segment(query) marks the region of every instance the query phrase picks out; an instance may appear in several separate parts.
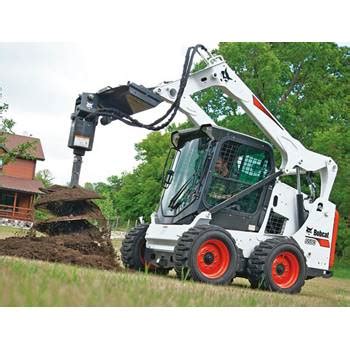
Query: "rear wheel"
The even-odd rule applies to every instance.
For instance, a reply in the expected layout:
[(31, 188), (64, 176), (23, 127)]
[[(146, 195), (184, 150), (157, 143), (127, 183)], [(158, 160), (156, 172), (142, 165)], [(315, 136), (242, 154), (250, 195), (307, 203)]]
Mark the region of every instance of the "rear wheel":
[(177, 243), (174, 253), (175, 270), (179, 278), (184, 279), (192, 278), (193, 280), (212, 284), (221, 284), (223, 285), (231, 283), (237, 272), (239, 260), (239, 252), (234, 240), (227, 231), (219, 227), (210, 225), (202, 225), (192, 228), (184, 233)]
[(131, 269), (141, 271), (146, 271), (150, 272), (163, 275), (168, 274), (169, 270), (170, 269), (160, 268), (153, 265), (147, 264), (144, 257), (145, 253), (146, 242), (145, 237), (148, 225), (139, 225), (128, 232), (125, 237), (122, 243), (121, 250), (120, 248), (122, 262), (125, 267)]
[(288, 238), (279, 237), (264, 241), (257, 246), (249, 258), (247, 269), (249, 276), (248, 278), (251, 284), (252, 288), (259, 288), (267, 290), (276, 291), (287, 293), (299, 293), (305, 282), (306, 270), (306, 264), (304, 255), (295, 240)]

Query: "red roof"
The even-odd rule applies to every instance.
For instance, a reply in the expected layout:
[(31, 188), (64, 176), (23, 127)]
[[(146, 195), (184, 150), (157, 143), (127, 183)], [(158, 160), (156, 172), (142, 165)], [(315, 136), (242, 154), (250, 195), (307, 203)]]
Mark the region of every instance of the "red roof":
[(13, 190), (21, 192), (34, 193), (43, 193), (38, 189), (44, 186), (40, 180), (23, 179), (9, 176), (1, 175), (0, 176), (0, 188), (4, 189)]
[(10, 151), (14, 149), (18, 146), (25, 143), (29, 142), (33, 143), (33, 147), (30, 148), (29, 151), (33, 157), (38, 160), (45, 160), (45, 159), (40, 139), (32, 137), (20, 135), (4, 133), (1, 134), (6, 138), (3, 147), (6, 151)]

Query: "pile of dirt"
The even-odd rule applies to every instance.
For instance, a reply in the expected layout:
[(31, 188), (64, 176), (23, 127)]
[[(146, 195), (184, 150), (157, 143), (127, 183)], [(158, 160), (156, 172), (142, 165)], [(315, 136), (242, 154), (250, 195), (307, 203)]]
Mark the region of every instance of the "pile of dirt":
[(102, 269), (113, 270), (118, 269), (115, 252), (110, 239), (110, 233), (107, 229), (106, 221), (98, 207), (90, 199), (102, 198), (97, 193), (85, 190), (79, 187), (71, 188), (55, 185), (46, 190), (44, 195), (38, 199), (36, 206), (47, 213), (48, 219), (40, 221), (34, 223), (32, 232), (38, 231), (43, 233), (47, 236), (41, 237), (30, 236), (22, 237), (11, 237), (0, 241), (0, 255), (13, 256), (46, 261), (66, 263)]
[(31, 259), (72, 264), (88, 267), (110, 270), (115, 270), (117, 267), (115, 259), (113, 246), (107, 242), (91, 238), (89, 235), (81, 234), (76, 235), (64, 235), (52, 237), (11, 237), (0, 241), (0, 255), (13, 256)]
[(98, 199), (102, 199), (102, 197), (98, 194), (96, 192), (87, 190), (80, 187), (74, 187), (72, 188), (58, 185), (54, 185), (48, 188), (42, 189), (40, 190), (46, 194), (40, 197), (36, 202), (36, 207), (43, 207), (43, 206), (57, 203), (68, 202), (72, 203), (72, 202), (85, 200)]

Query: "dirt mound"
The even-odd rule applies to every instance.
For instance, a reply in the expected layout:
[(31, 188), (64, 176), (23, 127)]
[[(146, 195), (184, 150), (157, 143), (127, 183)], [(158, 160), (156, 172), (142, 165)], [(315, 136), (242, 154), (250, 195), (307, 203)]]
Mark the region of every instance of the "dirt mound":
[(49, 236), (43, 237), (11, 237), (0, 241), (0, 255), (16, 256), (31, 259), (74, 264), (89, 267), (111, 270), (118, 269), (115, 253), (110, 237), (110, 233), (107, 229), (106, 221), (98, 207), (90, 199), (102, 198), (97, 193), (85, 190), (79, 187), (71, 188), (55, 185), (45, 190), (46, 194), (37, 201), (36, 208), (39, 207), (47, 213), (48, 219), (34, 222), (33, 229)]
[(38, 208), (44, 206), (51, 203), (70, 202), (86, 200), (93, 199), (102, 199), (102, 197), (98, 194), (96, 192), (87, 190), (80, 187), (74, 187), (72, 188), (58, 185), (54, 185), (45, 189), (40, 189), (46, 194), (37, 199), (35, 207)]
[(96, 239), (84, 234), (76, 235), (64, 235), (52, 237), (11, 237), (0, 241), (0, 255), (13, 256), (30, 259), (34, 259), (52, 262), (57, 262), (109, 270), (116, 270), (117, 266), (114, 253), (114, 249), (111, 243), (103, 240)]

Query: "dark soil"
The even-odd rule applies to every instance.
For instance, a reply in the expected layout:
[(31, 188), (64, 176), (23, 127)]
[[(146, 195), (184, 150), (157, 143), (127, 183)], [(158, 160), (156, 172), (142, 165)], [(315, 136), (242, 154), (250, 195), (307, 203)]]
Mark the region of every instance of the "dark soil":
[(45, 189), (40, 189), (47, 194), (44, 195), (36, 201), (36, 208), (41, 207), (49, 203), (67, 202), (71, 202), (84, 200), (91, 199), (101, 199), (101, 196), (95, 192), (84, 189), (80, 187), (69, 188), (64, 186), (54, 185), (49, 188)]
[[(35, 224), (34, 228), (35, 230), (46, 234), (52, 236), (68, 234), (72, 234), (73, 235), (79, 233), (83, 231), (84, 232), (96, 227), (88, 221), (85, 216), (83, 217), (77, 216), (79, 217), (65, 217), (63, 220), (61, 217), (59, 221), (50, 219), (45, 221), (40, 222)], [(96, 229), (98, 232), (97, 228)]]
[(110, 241), (101, 240), (97, 237), (92, 237), (86, 234), (79, 234), (75, 235), (63, 235), (52, 237), (11, 237), (6, 239), (0, 240), (0, 255), (13, 256), (46, 261), (64, 263), (109, 270), (117, 270), (118, 268), (115, 257), (114, 249)]
[(98, 207), (89, 199), (102, 198), (96, 193), (77, 187), (73, 189), (61, 186), (55, 185), (43, 191), (47, 192), (38, 201), (36, 206), (49, 212), (51, 216), (49, 219), (34, 223), (33, 229), (49, 236), (44, 237), (36, 237), (32, 236), (22, 237), (11, 237), (6, 239), (0, 240), (0, 255), (13, 256), (46, 261), (73, 264), (88, 267), (110, 270), (117, 270), (118, 266), (114, 249), (110, 239), (110, 233), (107, 229), (106, 221)]

